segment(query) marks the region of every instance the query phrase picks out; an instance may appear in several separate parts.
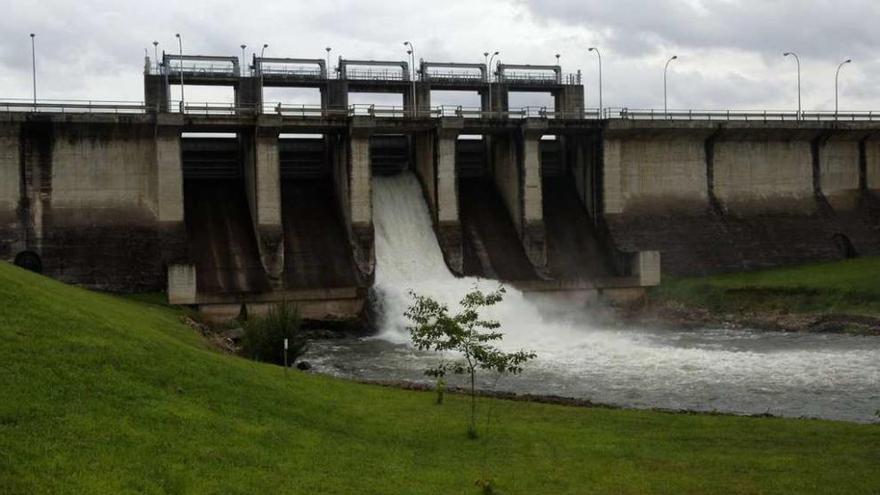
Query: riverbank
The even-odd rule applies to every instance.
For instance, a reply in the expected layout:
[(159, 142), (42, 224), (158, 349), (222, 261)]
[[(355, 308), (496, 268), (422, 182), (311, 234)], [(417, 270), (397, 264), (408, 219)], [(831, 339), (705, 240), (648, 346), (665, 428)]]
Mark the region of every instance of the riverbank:
[(880, 427), (871, 425), (829, 421), (677, 414), (647, 411), (573, 407), (481, 398), (481, 412), (491, 412), (492, 423), (478, 441), (468, 441), (465, 431), (469, 401), (453, 393), (438, 407), (431, 392), (398, 390), (282, 369), (218, 353), (203, 337), (181, 322), (182, 310), (85, 291), (0, 263), (0, 370), (4, 383), (0, 412), (0, 487), (4, 493), (167, 493), (212, 492), (235, 493), (479, 493), (475, 481), (489, 478), (502, 493), (823, 493), (830, 487), (848, 494), (871, 493), (880, 485)]
[(668, 279), (650, 292), (644, 304), (623, 309), (620, 314), (625, 323), (674, 327), (703, 327), (707, 326), (736, 327), (768, 330), (843, 333), (865, 335), (880, 335), (880, 257), (865, 257), (850, 260), (760, 271), (683, 279)]

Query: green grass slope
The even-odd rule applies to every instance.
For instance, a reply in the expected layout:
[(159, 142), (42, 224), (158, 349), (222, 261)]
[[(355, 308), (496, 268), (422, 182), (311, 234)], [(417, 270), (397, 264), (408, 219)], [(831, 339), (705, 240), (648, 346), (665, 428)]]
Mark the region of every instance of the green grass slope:
[(451, 396), (443, 406), (434, 406), (432, 394), (384, 388), (294, 372), (286, 378), (281, 369), (215, 353), (178, 320), (179, 313), (171, 308), (91, 293), (0, 264), (0, 493), (223, 493), (266, 493), (439, 494), (478, 493), (473, 482), (487, 474), (505, 494), (664, 493), (877, 493), (880, 482), (880, 429), (877, 425), (576, 408), (504, 401), (484, 401), (483, 410), (491, 406), (495, 426), (477, 442), (465, 439), (467, 400)]
[(842, 312), (880, 316), (880, 257), (864, 257), (841, 261), (705, 277), (665, 280), (661, 286), (654, 291), (653, 296), (660, 299), (680, 301), (689, 304), (722, 311), (776, 310), (799, 312)]

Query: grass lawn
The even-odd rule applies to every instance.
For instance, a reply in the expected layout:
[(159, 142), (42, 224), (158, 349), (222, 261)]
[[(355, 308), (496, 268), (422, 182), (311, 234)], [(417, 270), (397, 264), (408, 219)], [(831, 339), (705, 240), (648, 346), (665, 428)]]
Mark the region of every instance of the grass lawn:
[(438, 494), (479, 493), (474, 481), (490, 476), (503, 494), (641, 494), (822, 493), (877, 494), (880, 487), (880, 426), (809, 420), (673, 414), (656, 412), (579, 408), (484, 399), (481, 410), (490, 408), (496, 421), (490, 432), (474, 442), (466, 439), (466, 398), (450, 396), (442, 407), (434, 405), (432, 393), (397, 390), (295, 372), (286, 377), (280, 368), (215, 353), (193, 331), (178, 322), (181, 312), (158, 304), (91, 293), (0, 264), (0, 493), (171, 493)]
[(652, 292), (652, 297), (662, 300), (672, 300), (720, 311), (774, 310), (829, 313), (840, 312), (876, 316), (880, 316), (880, 257), (865, 257), (843, 261), (706, 277), (664, 280), (663, 284)]

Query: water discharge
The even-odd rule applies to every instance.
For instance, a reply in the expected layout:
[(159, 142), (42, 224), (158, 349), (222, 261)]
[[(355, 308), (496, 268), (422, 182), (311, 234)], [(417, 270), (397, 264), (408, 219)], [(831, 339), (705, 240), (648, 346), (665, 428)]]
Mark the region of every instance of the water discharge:
[[(496, 383), (501, 390), (574, 397), (627, 406), (774, 414), (865, 421), (876, 419), (874, 412), (880, 408), (880, 338), (840, 335), (792, 334), (716, 329), (684, 331), (599, 327), (592, 323), (583, 308), (559, 306), (547, 308), (530, 301), (524, 294), (508, 286), (505, 300), (486, 315), (500, 321), (505, 335), (502, 347), (511, 350), (524, 348), (536, 351), (539, 357), (522, 376)], [(374, 177), (373, 190), (377, 261), (375, 290), (381, 313), (379, 338), (316, 343), (311, 359), (320, 371), (369, 379), (424, 379), (420, 372), (437, 357), (414, 351), (406, 343), (409, 338), (403, 313), (410, 302), (409, 289), (442, 301), (454, 309), (463, 294), (475, 287), (488, 291), (499, 286), (495, 281), (455, 277), (448, 271), (432, 228), (430, 217), (416, 178), (408, 173), (390, 177)], [(483, 387), (495, 386), (494, 380), (483, 379)]]

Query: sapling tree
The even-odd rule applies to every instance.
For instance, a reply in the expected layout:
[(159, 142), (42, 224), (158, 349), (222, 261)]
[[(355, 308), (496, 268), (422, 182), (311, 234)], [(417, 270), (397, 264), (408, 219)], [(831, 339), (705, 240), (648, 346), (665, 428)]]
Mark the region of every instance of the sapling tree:
[(408, 327), (414, 346), (420, 350), (429, 350), (437, 352), (454, 351), (461, 355), (461, 359), (443, 360), (436, 366), (426, 370), (424, 374), (440, 379), (449, 374), (468, 375), (471, 403), (468, 433), (471, 438), (476, 438), (476, 377), (478, 370), (515, 375), (522, 372), (524, 363), (536, 357), (534, 352), (522, 350), (510, 353), (501, 351), (493, 344), (503, 338), (498, 321), (481, 318), (480, 311), (502, 301), (505, 291), (503, 286), (492, 292), (485, 293), (475, 288), (460, 300), (461, 311), (451, 315), (448, 307), (430, 297), (410, 292), (413, 302), (404, 314), (413, 323)]

